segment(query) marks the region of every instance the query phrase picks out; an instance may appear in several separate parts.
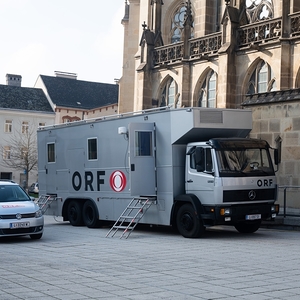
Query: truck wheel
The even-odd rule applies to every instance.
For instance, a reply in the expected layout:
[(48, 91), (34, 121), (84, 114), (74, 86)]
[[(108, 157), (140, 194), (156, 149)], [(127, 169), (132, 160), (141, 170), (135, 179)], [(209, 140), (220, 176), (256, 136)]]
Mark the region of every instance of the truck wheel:
[(100, 224), (98, 216), (98, 212), (97, 208), (93, 202), (89, 200), (85, 202), (83, 206), (83, 221), (85, 225), (89, 228), (94, 228), (99, 227)]
[(77, 201), (71, 201), (68, 206), (68, 211), (67, 211), (69, 223), (73, 226), (80, 226), (83, 224), (82, 219), (82, 205)]
[(242, 222), (235, 224), (235, 229), (241, 233), (253, 233), (257, 231), (260, 227), (261, 223), (261, 221), (258, 221), (250, 223), (246, 222)]
[(183, 237), (190, 238), (194, 238), (199, 237), (204, 233), (205, 227), (201, 224), (201, 220), (198, 219), (196, 215), (195, 210), (191, 204), (183, 204), (179, 209), (176, 218), (176, 224), (179, 232)]

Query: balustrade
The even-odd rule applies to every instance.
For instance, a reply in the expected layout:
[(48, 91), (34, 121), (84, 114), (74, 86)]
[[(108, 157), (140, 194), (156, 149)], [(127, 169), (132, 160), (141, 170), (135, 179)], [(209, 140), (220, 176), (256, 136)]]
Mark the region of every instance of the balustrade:
[(290, 20), (291, 26), (290, 25), (291, 31), (291, 36), (299, 36), (300, 34), (300, 13), (296, 13), (298, 14), (294, 14), (290, 16)]
[(177, 43), (165, 46), (155, 48), (154, 53), (153, 60), (154, 58), (154, 65), (165, 64), (182, 60), (183, 56), (183, 42), (179, 42), (181, 43)]
[(189, 43), (190, 47), (190, 57), (191, 59), (200, 57), (203, 55), (217, 53), (221, 46), (222, 42), (222, 37), (220, 32), (217, 32), (219, 33), (203, 36), (205, 37), (191, 39)]
[[(279, 41), (282, 35), (282, 18), (274, 18), (242, 26), (238, 29), (237, 34), (238, 43), (236, 47), (241, 48), (248, 47), (253, 44), (257, 44), (259, 45), (274, 41)], [(198, 38), (193, 38), (189, 40), (189, 60), (201, 59), (201, 57), (217, 53), (222, 45), (222, 32), (211, 34)], [(168, 64), (175, 62), (182, 61), (184, 57), (184, 47), (183, 42), (173, 44), (155, 48), (153, 58), (154, 65)], [(289, 16), (290, 22), (290, 37), (300, 36), (300, 12), (298, 12)]]
[(282, 18), (278, 18), (274, 19), (267, 20), (247, 25), (241, 26), (238, 32), (238, 46), (243, 47), (248, 46), (255, 43), (260, 43), (267, 42), (273, 40), (277, 40), (281, 37), (282, 23)]

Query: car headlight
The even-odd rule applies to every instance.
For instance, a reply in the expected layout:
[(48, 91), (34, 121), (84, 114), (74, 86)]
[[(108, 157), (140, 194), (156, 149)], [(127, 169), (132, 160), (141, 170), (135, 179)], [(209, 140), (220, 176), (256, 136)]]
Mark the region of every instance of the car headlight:
[(41, 210), (39, 209), (40, 210), (36, 211), (35, 216), (37, 218), (41, 217), (43, 215)]

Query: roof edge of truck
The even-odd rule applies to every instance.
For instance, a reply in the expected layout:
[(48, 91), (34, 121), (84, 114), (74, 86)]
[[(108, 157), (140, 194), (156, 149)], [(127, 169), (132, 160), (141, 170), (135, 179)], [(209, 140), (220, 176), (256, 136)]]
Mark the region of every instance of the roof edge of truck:
[(214, 108), (194, 107), (190, 107), (178, 108), (174, 109), (173, 106), (166, 106), (164, 107), (154, 108), (125, 113), (109, 115), (105, 116), (87, 119), (71, 122), (54, 124), (45, 126), (39, 126), (37, 131), (63, 127), (70, 126), (75, 126), (83, 124), (94, 123), (111, 120), (131, 117), (133, 116), (148, 115), (154, 113), (163, 113), (167, 111), (169, 112), (174, 111), (172, 112), (184, 111), (191, 112), (194, 110), (220, 111), (224, 111), (224, 110), (228, 111), (232, 110), (233, 111), (240, 111), (251, 112), (251, 109), (236, 109)]

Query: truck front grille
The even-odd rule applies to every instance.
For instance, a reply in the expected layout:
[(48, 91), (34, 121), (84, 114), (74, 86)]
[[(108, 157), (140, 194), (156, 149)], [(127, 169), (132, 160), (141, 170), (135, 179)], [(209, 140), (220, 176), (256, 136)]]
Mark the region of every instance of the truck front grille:
[(225, 191), (223, 193), (223, 203), (234, 202), (264, 201), (265, 200), (275, 200), (276, 194), (276, 189), (257, 189), (249, 190), (251, 189), (247, 190), (243, 190)]

